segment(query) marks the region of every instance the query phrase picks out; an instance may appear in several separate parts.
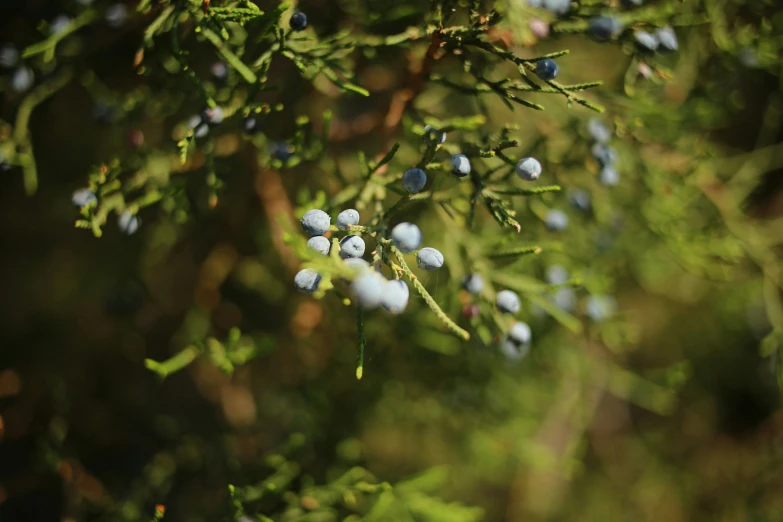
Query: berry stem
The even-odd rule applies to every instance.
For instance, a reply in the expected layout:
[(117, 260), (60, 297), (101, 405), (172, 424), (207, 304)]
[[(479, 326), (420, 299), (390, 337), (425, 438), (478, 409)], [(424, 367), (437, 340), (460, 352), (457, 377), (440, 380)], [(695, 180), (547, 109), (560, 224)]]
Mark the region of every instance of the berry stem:
[(357, 366), (356, 371), (356, 376), (357, 380), (361, 380), (363, 375), (364, 351), (366, 344), (366, 338), (364, 332), (363, 309), (359, 306), (357, 306), (357, 319), (358, 341)]

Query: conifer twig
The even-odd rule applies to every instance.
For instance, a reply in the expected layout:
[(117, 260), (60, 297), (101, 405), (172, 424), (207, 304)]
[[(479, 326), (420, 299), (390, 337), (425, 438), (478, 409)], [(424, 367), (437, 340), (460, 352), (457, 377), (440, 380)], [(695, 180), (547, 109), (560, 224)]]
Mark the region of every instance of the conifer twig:
[(413, 272), (409, 268), (405, 260), (402, 252), (394, 246), (390, 240), (380, 240), (384, 246), (388, 247), (395, 257), (399, 265), (414, 287), (423, 298), (430, 308), (451, 332), (466, 341), (470, 339), (470, 334), (455, 323), (450, 319), (435, 301)]

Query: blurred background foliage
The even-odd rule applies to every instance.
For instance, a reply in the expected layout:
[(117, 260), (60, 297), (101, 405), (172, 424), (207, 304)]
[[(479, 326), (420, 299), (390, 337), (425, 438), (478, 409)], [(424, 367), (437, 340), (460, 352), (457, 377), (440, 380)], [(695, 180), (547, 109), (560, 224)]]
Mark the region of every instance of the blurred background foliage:
[[(266, 74), (273, 89), (253, 93), (230, 63), (224, 76), (216, 50), (182, 18), (181, 36), (198, 83), (184, 73), (164, 36), (140, 44), (161, 9), (195, 2), (141, 2), (127, 2), (127, 21), (107, 23), (108, 2), (30, 0), (0, 5), (0, 42), (42, 51), (2, 73), (0, 207), (2, 312), (0, 319), (0, 513), (1, 521), (96, 520), (285, 520), (770, 521), (783, 520), (780, 393), (783, 326), (781, 251), (783, 240), (783, 94), (780, 74), (783, 14), (775, 0), (701, 0), (632, 2), (576, 1), (562, 18), (526, 2), (302, 0), (296, 6), (310, 18), (307, 33), (325, 42), (342, 30), (361, 48), (338, 57), (366, 98), (319, 75), (308, 79), (291, 60), (273, 60)], [(475, 335), (466, 343), (450, 335), (418, 297), (401, 317), (374, 312), (366, 321), (365, 377), (355, 380), (356, 314), (332, 294), (319, 301), (293, 292), (291, 280), (300, 262), (286, 242), (288, 221), (354, 183), (361, 174), (357, 151), (378, 160), (395, 140), (403, 144), (392, 168), (418, 162), (423, 123), (484, 114), (480, 133), (504, 129), (545, 165), (540, 183), (561, 185), (562, 191), (516, 200), (519, 235), (482, 214), (469, 235), (436, 204), (415, 204), (404, 211), (445, 254), (447, 269), (422, 278), (444, 310)], [(601, 184), (587, 129), (593, 113), (558, 96), (533, 93), (524, 98), (547, 109), (509, 108), (492, 93), (461, 94), (434, 80), (419, 87), (401, 115), (392, 110), (420, 66), (429, 42), (424, 25), (452, 7), (459, 9), (453, 24), (467, 24), (467, 4), (504, 15), (486, 37), (525, 58), (570, 49), (558, 62), (563, 83), (605, 82), (584, 97), (607, 108), (600, 118), (612, 131), (620, 183)], [(521, 318), (534, 330), (531, 353), (520, 361), (507, 361), (496, 347), (496, 331), (461, 313), (474, 299), (459, 288), (461, 277), (475, 267), (525, 297)], [(673, 23), (681, 44), (676, 54), (649, 56), (635, 50), (631, 31), (612, 43), (597, 43), (584, 35), (590, 16), (611, 11), (629, 28)], [(120, 179), (127, 199), (110, 203), (100, 238), (73, 226), (80, 217), (70, 200), (74, 189)], [(204, 108), (205, 94), (227, 109), (227, 120), (202, 142), (192, 139), (187, 120)], [(565, 268), (575, 289), (573, 314), (552, 305), (545, 271), (555, 264)], [(488, 248), (509, 243), (541, 246), (538, 255), (488, 261)], [(114, 227), (115, 214), (128, 206), (140, 211), (139, 232), (127, 236)], [(433, 66), (430, 79), (460, 77), (460, 61), (446, 55)], [(144, 365), (175, 356), (185, 369), (163, 379)], [(570, 226), (561, 232), (547, 230), (543, 219), (552, 207), (567, 212)], [(258, 5), (285, 28), (293, 7), (258, 1)], [(243, 108), (262, 116), (260, 135), (242, 133)], [(454, 153), (477, 134), (451, 132), (443, 150)], [(616, 314), (595, 313), (589, 297), (616, 299)], [(418, 36), (398, 46), (376, 46), (374, 38), (405, 33)], [(62, 13), (72, 22), (54, 47), (51, 28)], [(492, 64), (493, 80), (513, 75), (516, 67)], [(20, 90), (19, 67), (31, 67), (34, 83)], [(246, 33), (234, 24), (231, 43), (245, 47)], [(577, 194), (589, 194), (590, 207), (572, 205)]]

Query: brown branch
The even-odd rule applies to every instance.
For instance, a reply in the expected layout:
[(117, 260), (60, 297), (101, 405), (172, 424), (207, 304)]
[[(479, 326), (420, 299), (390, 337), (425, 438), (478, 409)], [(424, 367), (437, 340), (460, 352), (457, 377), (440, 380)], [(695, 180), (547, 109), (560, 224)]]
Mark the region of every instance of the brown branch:
[(279, 174), (275, 169), (260, 167), (258, 161), (258, 152), (254, 146), (247, 146), (245, 156), (249, 171), (254, 175), (256, 192), (260, 200), (271, 229), (273, 245), (284, 264), (291, 274), (295, 273), (298, 269), (300, 262), (290, 247), (286, 245), (283, 239), (284, 232), (277, 220), (282, 217), (290, 221), (293, 227), (298, 226), (295, 222), (293, 206), (286, 192)]
[[(360, 132), (352, 125), (342, 125), (338, 122), (333, 122), (330, 140), (337, 142), (346, 141), (354, 138), (358, 134), (368, 134), (381, 131), (385, 135), (384, 143), (376, 160), (380, 159), (388, 148), (390, 142), (400, 124), (405, 111), (416, 98), (424, 89), (428, 77), (434, 64), (441, 56), (437, 53), (444, 43), (443, 32), (435, 31), (431, 36), (430, 42), (423, 58), (417, 66), (412, 62), (406, 79), (400, 87), (393, 93), (388, 107), (384, 114), (374, 113), (369, 121), (365, 122)], [(380, 170), (375, 174), (380, 175), (385, 172), (385, 168)]]

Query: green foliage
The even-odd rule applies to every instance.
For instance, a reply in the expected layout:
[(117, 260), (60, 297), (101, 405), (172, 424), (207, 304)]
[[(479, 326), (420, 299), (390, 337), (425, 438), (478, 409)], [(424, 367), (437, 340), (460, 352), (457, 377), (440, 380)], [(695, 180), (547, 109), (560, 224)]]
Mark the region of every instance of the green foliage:
[[(560, 15), (522, 0), (337, 1), (315, 4), (235, 0), (141, 0), (116, 41), (105, 24), (106, 3), (62, 3), (72, 19), (56, 34), (43, 22), (16, 42), (37, 83), (23, 94), (4, 73), (0, 163), (31, 197), (52, 197), (46, 183), (58, 184), (47, 112), (87, 94), (95, 108), (109, 107), (108, 145), (96, 145), (74, 178), (94, 194), (78, 211), (75, 227), (92, 232), (101, 255), (78, 253), (64, 265), (82, 266), (94, 285), (123, 266), (145, 280), (151, 304), (127, 313), (135, 320), (72, 317), (62, 298), (74, 284), (51, 285), (58, 317), (79, 318), (80, 335), (109, 343), (99, 329), (139, 329), (122, 337), (122, 368), (140, 369), (128, 386), (151, 404), (139, 409), (139, 430), (155, 434), (118, 480), (81, 471), (99, 459), (78, 462), (79, 441), (79, 417), (69, 403), (81, 377), (64, 378), (53, 368), (45, 386), (53, 412), (37, 443), (41, 470), (73, 481), (68, 514), (73, 519), (278, 521), (705, 520), (703, 505), (716, 502), (716, 513), (775, 521), (767, 459), (752, 460), (737, 493), (700, 468), (716, 456), (688, 453), (721, 433), (719, 401), (708, 392), (712, 357), (735, 360), (749, 342), (776, 383), (756, 378), (758, 367), (740, 374), (765, 394), (776, 395), (783, 381), (783, 317), (780, 209), (773, 175), (781, 163), (780, 75), (781, 19), (774, 4), (760, 0), (663, 0), (628, 9), (613, 2), (575, 1)], [(339, 236), (362, 236), (373, 268), (412, 287), (409, 310), (398, 318), (354, 305), (349, 283), (357, 275), (339, 258)], [(295, 222), (314, 207), (333, 215), (348, 207), (359, 210), (362, 224), (330, 229), (331, 255), (310, 251)], [(422, 272), (390, 240), (393, 225), (414, 221), (447, 261), (439, 273)], [(605, 180), (587, 127), (590, 117), (604, 122), (619, 157), (617, 187)], [(679, 52), (646, 53), (634, 44), (634, 32), (672, 26), (681, 40)], [(503, 342), (519, 319), (532, 326), (531, 352), (519, 360), (503, 352)], [(625, 27), (614, 40), (599, 44), (588, 37), (592, 18), (611, 14)], [(300, 265), (323, 276), (312, 299), (293, 295), (290, 280)], [(401, 187), (402, 174), (413, 166), (426, 171), (430, 180), (421, 192), (409, 195)], [(538, 157), (544, 168), (539, 182), (519, 181), (514, 168), (525, 157)], [(137, 236), (118, 243), (110, 219), (144, 218)], [(523, 304), (519, 314), (500, 314), (494, 299), (503, 288), (518, 293)], [(544, 81), (535, 75), (537, 61), (557, 59), (561, 77)], [(465, 153), (473, 169), (463, 180), (451, 175), (450, 156)], [(308, 30), (294, 33), (287, 24), (294, 9), (310, 9)], [(218, 427), (193, 421), (190, 401), (221, 419)], [(559, 232), (545, 222), (553, 209), (567, 213), (569, 226)], [(476, 295), (460, 288), (468, 274), (479, 274), (485, 285)], [(760, 122), (725, 136), (752, 109)], [(555, 264), (566, 268), (564, 281), (547, 280), (545, 271)], [(91, 140), (73, 127), (64, 146)], [(222, 109), (222, 122), (197, 115)], [(572, 204), (577, 193), (589, 195), (588, 205)], [(210, 69), (218, 60), (226, 75)]]

